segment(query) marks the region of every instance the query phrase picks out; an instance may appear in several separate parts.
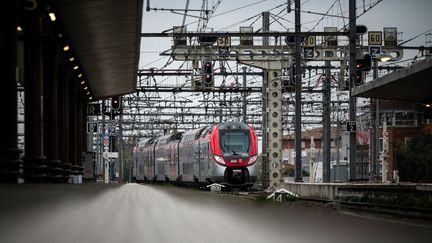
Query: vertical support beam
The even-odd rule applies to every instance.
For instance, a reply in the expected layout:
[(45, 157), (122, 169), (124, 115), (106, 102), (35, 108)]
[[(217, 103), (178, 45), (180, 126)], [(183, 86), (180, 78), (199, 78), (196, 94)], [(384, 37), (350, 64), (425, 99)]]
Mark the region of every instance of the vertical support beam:
[[(262, 28), (263, 32), (269, 32), (270, 23), (269, 19), (270, 15), (270, 12), (262, 12), (263, 27)], [(263, 46), (268, 46), (269, 44), (269, 38), (268, 36), (264, 36), (263, 39)]]
[[(295, 83), (296, 81), (295, 88), (295, 149), (296, 153), (295, 166), (295, 179), (294, 177), (295, 182), (303, 182), (302, 175), (302, 159), (301, 155), (302, 153), (301, 146), (301, 94), (302, 84), (301, 65), (302, 61), (301, 58), (301, 54), (300, 37), (296, 35), (295, 40)], [(300, 0), (295, 0), (295, 32), (297, 33), (301, 32), (300, 5)]]
[(69, 149), (69, 163), (71, 163), (71, 172), (74, 184), (76, 179), (77, 171), (77, 163), (78, 135), (78, 131), (77, 126), (78, 128), (77, 105), (76, 91), (75, 80), (70, 76), (67, 84), (68, 88), (69, 98), (68, 102), (69, 122), (70, 120), (69, 129), (69, 133), (68, 137), (69, 137), (68, 143)]
[[(349, 70), (349, 117), (350, 121), (356, 121), (356, 98), (352, 94), (352, 90), (354, 87), (355, 72), (356, 54), (356, 0), (349, 0), (349, 47), (350, 49)], [(355, 180), (355, 166), (356, 144), (356, 132), (350, 132), (349, 137), (349, 181)]]
[[(246, 104), (247, 94), (248, 93), (244, 92), (242, 94), (242, 114), (243, 116), (242, 121), (245, 123), (247, 123), (247, 106)], [(246, 90), (247, 84), (247, 79), (246, 77), (247, 67), (245, 66), (242, 67), (243, 71), (243, 88), (245, 88)]]
[[(262, 98), (262, 115), (263, 113), (262, 122), (262, 188), (268, 188), (270, 184), (269, 183), (270, 178), (269, 169), (269, 160), (268, 158), (269, 152), (267, 147), (269, 143), (268, 140), (269, 136), (268, 135), (269, 131), (267, 129), (268, 124), (267, 121), (268, 114), (267, 111), (267, 105), (268, 85), (269, 81), (268, 76), (269, 71), (264, 69), (263, 71)], [(270, 23), (269, 20), (269, 13), (263, 12), (263, 31), (268, 31)], [(267, 40), (263, 38), (263, 43), (268, 43), (268, 37)]]
[[(377, 154), (379, 143), (379, 138), (378, 134), (379, 128), (379, 116), (378, 99), (372, 98), (371, 99), (371, 121), (372, 127), (370, 143), (371, 149), (371, 163), (370, 168), (372, 169), (371, 174), (370, 181), (376, 181), (378, 177), (378, 172), (379, 170), (377, 164), (377, 158), (378, 152)], [(375, 80), (378, 76), (378, 62), (374, 57), (373, 59), (373, 79)]]
[(268, 71), (267, 102), (268, 100), (267, 115), (267, 131), (268, 129), (267, 145), (269, 168), (269, 178), (270, 188), (277, 189), (283, 180), (281, 172), (282, 154), (282, 94), (281, 69), (270, 69)]
[(69, 178), (70, 174), (70, 169), (71, 163), (69, 153), (70, 149), (69, 140), (69, 131), (70, 127), (69, 110), (69, 80), (70, 82), (69, 75), (69, 71), (66, 66), (62, 66), (59, 70), (59, 80), (58, 78), (59, 89), (58, 93), (59, 97), (59, 107), (61, 112), (59, 112), (59, 139), (61, 151), (60, 155), (60, 159), (62, 162), (63, 173), (63, 178), (66, 182)]
[(25, 163), (24, 168), (25, 178), (26, 182), (43, 182), (46, 178), (46, 166), (44, 163), (45, 158), (43, 152), (43, 134), (42, 117), (43, 113), (42, 106), (43, 102), (42, 89), (43, 71), (42, 48), (42, 38), (41, 34), (42, 28), (42, 18), (35, 13), (36, 10), (26, 10), (24, 21), (24, 60), (25, 82), (24, 80), (25, 88), (25, 155), (24, 159)]
[(121, 112), (121, 114), (119, 116), (119, 136), (118, 134), (119, 148), (118, 147), (119, 156), (118, 160), (119, 162), (119, 182), (122, 183), (123, 181), (124, 176), (123, 173), (123, 137), (123, 112)]
[(3, 127), (2, 132), (2, 139), (0, 139), (0, 182), (15, 183), (22, 181), (22, 162), (19, 158), (20, 151), (17, 145), (17, 74), (16, 70), (17, 66), (17, 32), (18, 1), (7, 1), (2, 4), (5, 12), (12, 13), (12, 17), (6, 17), (4, 21), (4, 25), (7, 29), (4, 29), (5, 43), (0, 46), (0, 50), (1, 56), (8, 60), (6, 64), (0, 66), (1, 72), (5, 76), (0, 80), (2, 87), (0, 90), (0, 104), (7, 104), (2, 107), (4, 116), (2, 118)]
[(323, 85), (324, 90), (323, 99), (323, 147), (322, 145), (323, 151), (323, 182), (330, 182), (330, 168), (331, 146), (331, 135), (330, 112), (330, 107), (331, 97), (330, 93), (331, 71), (329, 67), (331, 66), (331, 61), (325, 61), (325, 66), (327, 67), (325, 70), (325, 79)]
[(59, 182), (61, 173), (59, 156), (58, 127), (58, 94), (57, 96), (58, 88), (58, 58), (59, 50), (56, 44), (52, 42), (44, 42), (44, 62), (43, 71), (44, 75), (43, 94), (43, 102), (44, 112), (43, 116), (44, 124), (44, 148), (47, 159), (46, 161), (48, 178), (50, 182)]
[(82, 177), (84, 168), (82, 163), (84, 159), (84, 153), (86, 150), (86, 135), (87, 131), (86, 122), (86, 118), (84, 104), (86, 102), (82, 94), (77, 86), (77, 83), (73, 83), (75, 84), (76, 99), (76, 115), (77, 129), (76, 133), (77, 137), (76, 145), (77, 143), (76, 155), (77, 169), (78, 183), (82, 183)]

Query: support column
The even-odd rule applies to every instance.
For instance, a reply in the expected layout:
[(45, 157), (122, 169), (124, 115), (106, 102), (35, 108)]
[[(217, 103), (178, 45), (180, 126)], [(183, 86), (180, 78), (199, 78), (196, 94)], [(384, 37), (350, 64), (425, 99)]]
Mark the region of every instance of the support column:
[[(355, 76), (356, 52), (356, 0), (350, 0), (349, 3), (349, 46), (350, 50), (349, 63), (349, 118), (350, 121), (356, 121), (356, 98), (352, 94), (352, 90), (354, 87)], [(355, 166), (356, 144), (356, 132), (350, 132), (349, 135), (349, 181), (355, 180)]]
[(77, 159), (78, 141), (78, 129), (79, 123), (77, 113), (78, 102), (77, 101), (77, 94), (76, 85), (73, 79), (69, 77), (68, 87), (69, 99), (68, 105), (69, 107), (69, 133), (68, 138), (69, 138), (68, 142), (69, 150), (69, 161), (71, 164), (71, 174), (74, 179), (78, 172), (78, 163)]
[(331, 83), (331, 71), (329, 67), (331, 66), (331, 61), (325, 61), (326, 70), (325, 71), (325, 79), (323, 85), (324, 90), (323, 97), (323, 147), (322, 145), (323, 153), (323, 182), (330, 182), (330, 168), (331, 146), (331, 135), (330, 112), (330, 107), (331, 97), (330, 93), (331, 91), (330, 87)]
[(268, 103), (267, 111), (267, 128), (268, 134), (267, 141), (267, 145), (269, 168), (269, 186), (274, 189), (278, 188), (283, 179), (281, 172), (282, 156), (282, 94), (281, 69), (277, 69), (275, 70), (268, 70), (267, 83), (267, 105)]
[(79, 178), (79, 183), (82, 183), (82, 176), (84, 171), (83, 162), (84, 153), (87, 149), (86, 139), (85, 139), (87, 135), (87, 124), (86, 115), (84, 114), (85, 110), (84, 106), (85, 102), (78, 88), (75, 86), (76, 87), (75, 91), (76, 95), (76, 103), (77, 107), (76, 111), (77, 121), (77, 142), (76, 157), (77, 174)]
[[(371, 119), (372, 129), (370, 138), (371, 158), (371, 166), (370, 164), (371, 172), (370, 181), (376, 181), (379, 176), (379, 170), (377, 156), (378, 158), (379, 140), (379, 114), (378, 99), (372, 97), (371, 102)], [(378, 62), (374, 57), (373, 62), (373, 79), (375, 80), (378, 76)]]
[[(269, 182), (270, 178), (268, 152), (268, 134), (267, 125), (268, 125), (267, 118), (268, 120), (267, 111), (267, 107), (268, 103), (267, 100), (268, 92), (267, 88), (268, 82), (268, 70), (264, 69), (263, 70), (262, 98), (262, 139), (262, 188), (268, 188), (271, 184)], [(262, 26), (263, 32), (268, 32), (270, 25), (270, 12), (262, 12), (262, 18), (263, 24)], [(268, 45), (269, 39), (268, 37), (263, 37), (263, 45)]]
[(62, 182), (61, 173), (61, 162), (59, 159), (58, 122), (58, 79), (58, 48), (56, 44), (51, 42), (46, 42), (44, 46), (44, 93), (44, 144), (45, 152), (47, 159), (46, 159), (48, 182)]
[(17, 74), (16, 70), (17, 66), (17, 27), (18, 5), (18, 1), (7, 1), (2, 4), (5, 12), (12, 13), (12, 16), (5, 19), (4, 27), (5, 25), (6, 29), (4, 29), (5, 43), (1, 47), (1, 56), (5, 58), (7, 65), (0, 65), (1, 72), (4, 76), (1, 79), (2, 88), (0, 90), (0, 104), (6, 104), (2, 109), (4, 114), (3, 119), (2, 139), (0, 139), (0, 182), (15, 183), (22, 181), (22, 162), (19, 157), (20, 151), (17, 145)]
[(44, 182), (47, 176), (46, 172), (45, 157), (43, 151), (43, 112), (42, 108), (43, 100), (42, 92), (43, 72), (42, 49), (42, 38), (41, 34), (42, 28), (42, 18), (36, 15), (35, 10), (24, 10), (26, 11), (23, 23), (24, 39), (24, 66), (25, 112), (25, 140), (24, 175), (26, 182)]
[[(302, 83), (301, 66), (302, 61), (301, 58), (301, 44), (300, 37), (296, 35), (295, 40), (295, 78), (295, 114), (295, 149), (296, 153), (295, 166), (295, 182), (303, 182), (302, 175), (302, 159), (301, 154), (302, 150), (301, 145), (301, 95)], [(300, 0), (295, 0), (295, 32), (297, 33), (301, 32), (300, 6)]]
[(60, 112), (59, 113), (59, 131), (60, 155), (60, 159), (62, 162), (62, 178), (64, 182), (68, 182), (71, 171), (70, 168), (71, 166), (69, 152), (70, 148), (69, 139), (70, 128), (69, 109), (69, 75), (69, 71), (66, 66), (62, 66), (59, 70), (59, 76), (58, 81), (59, 87), (58, 96)]
[[(242, 119), (244, 123), (247, 123), (247, 103), (246, 105), (247, 94), (248, 93), (244, 92), (242, 94), (242, 111), (243, 119)], [(246, 77), (247, 67), (244, 66), (242, 67), (243, 71), (243, 88), (246, 89), (247, 85), (247, 79)]]

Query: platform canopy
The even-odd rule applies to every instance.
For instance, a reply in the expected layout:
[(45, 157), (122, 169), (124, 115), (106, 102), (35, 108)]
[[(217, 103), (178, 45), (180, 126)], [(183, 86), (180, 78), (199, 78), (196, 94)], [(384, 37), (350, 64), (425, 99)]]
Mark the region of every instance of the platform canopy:
[(93, 0), (89, 1), (79, 0), (54, 0), (58, 12), (77, 56), (85, 73), (93, 93), (96, 99), (134, 92), (136, 88), (138, 63), (139, 59), (140, 38), (142, 15), (142, 0)]
[(410, 101), (424, 103), (428, 103), (432, 102), (432, 58), (428, 58), (413, 64), (407, 67), (378, 78), (372, 81), (356, 87), (353, 90), (353, 95), (360, 97), (385, 99)]

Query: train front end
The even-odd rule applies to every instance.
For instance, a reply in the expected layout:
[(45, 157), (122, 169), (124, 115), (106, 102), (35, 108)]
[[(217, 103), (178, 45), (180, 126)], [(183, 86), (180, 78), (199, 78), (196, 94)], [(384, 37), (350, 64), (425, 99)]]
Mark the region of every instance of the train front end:
[(256, 181), (257, 177), (256, 164), (258, 153), (257, 137), (254, 129), (246, 124), (239, 122), (226, 122), (228, 123), (223, 123), (214, 128), (211, 134), (211, 149), (214, 163), (212, 163), (212, 182), (215, 182), (231, 186), (252, 186)]

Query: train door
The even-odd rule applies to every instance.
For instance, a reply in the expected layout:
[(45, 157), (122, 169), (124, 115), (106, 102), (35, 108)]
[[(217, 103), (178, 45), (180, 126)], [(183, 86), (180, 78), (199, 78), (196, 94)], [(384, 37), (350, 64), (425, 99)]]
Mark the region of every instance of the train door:
[(173, 144), (170, 144), (170, 151), (169, 168), (169, 172), (170, 180), (175, 180), (177, 175), (177, 170), (176, 172), (177, 164), (177, 146), (175, 143), (171, 143)]
[(209, 150), (209, 145), (208, 141), (202, 140), (200, 140), (200, 163), (199, 167), (200, 169), (200, 173), (199, 175), (202, 180), (205, 180), (208, 176), (208, 161), (209, 153), (208, 148)]
[(198, 140), (196, 140), (194, 146), (193, 145), (194, 150), (193, 163), (194, 173), (194, 177), (200, 178), (200, 145), (199, 147), (200, 141)]

